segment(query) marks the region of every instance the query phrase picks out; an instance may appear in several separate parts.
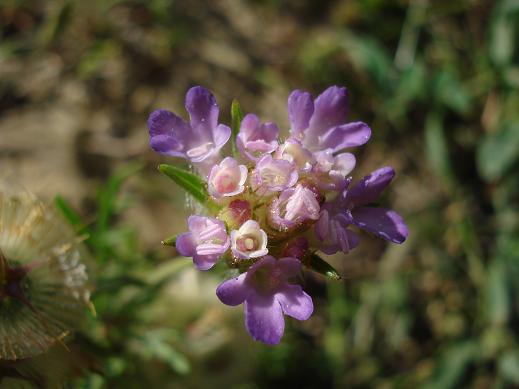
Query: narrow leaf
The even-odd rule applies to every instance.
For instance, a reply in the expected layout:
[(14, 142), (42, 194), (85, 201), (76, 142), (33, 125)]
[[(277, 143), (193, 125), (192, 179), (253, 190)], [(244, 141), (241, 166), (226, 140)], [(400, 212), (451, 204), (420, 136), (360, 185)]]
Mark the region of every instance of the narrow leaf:
[(205, 205), (210, 201), (208, 193), (204, 181), (198, 176), (184, 169), (170, 165), (165, 164), (161, 164), (158, 168), (160, 172), (171, 178), (174, 182), (185, 190), (195, 198), (196, 200)]
[(311, 255), (306, 263), (306, 266), (319, 273), (325, 276), (335, 280), (340, 280), (341, 276), (340, 275), (335, 268), (321, 258), (315, 253)]
[(237, 100), (233, 100), (231, 107), (231, 118), (232, 140), (232, 151), (235, 156), (239, 153), (236, 146), (236, 138), (238, 134), (244, 115), (240, 105)]

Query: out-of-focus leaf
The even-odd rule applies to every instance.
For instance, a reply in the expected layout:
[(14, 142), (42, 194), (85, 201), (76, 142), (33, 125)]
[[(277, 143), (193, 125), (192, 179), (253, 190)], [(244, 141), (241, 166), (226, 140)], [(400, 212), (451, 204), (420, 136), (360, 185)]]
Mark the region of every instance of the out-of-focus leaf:
[(243, 119), (244, 115), (240, 105), (237, 100), (233, 100), (231, 107), (231, 118), (232, 126), (231, 124), (232, 136), (232, 151), (235, 156), (238, 154), (236, 143), (236, 138), (238, 134), (240, 128), (241, 122)]
[(425, 125), (425, 138), (427, 157), (429, 163), (434, 172), (445, 181), (450, 182), (453, 177), (452, 167), (448, 150), (448, 147), (443, 128), (442, 115), (437, 112), (431, 112), (427, 118)]
[(437, 102), (441, 103), (460, 114), (465, 114), (470, 110), (471, 102), (471, 97), (466, 87), (461, 83), (456, 71), (449, 69), (441, 70), (434, 81), (434, 92)]
[(492, 15), (491, 22), (490, 35), (489, 54), (491, 59), (496, 65), (503, 66), (509, 65), (512, 62), (514, 51), (516, 47), (515, 39), (516, 35), (517, 19), (517, 15), (513, 15), (513, 9), (506, 5), (505, 2), (501, 2), (501, 7), (496, 7), (496, 11)]
[(173, 180), (178, 185), (191, 195), (204, 206), (216, 206), (210, 199), (207, 191), (205, 182), (199, 176), (179, 167), (165, 164), (161, 164), (158, 168), (161, 172)]
[(423, 388), (428, 389), (442, 389), (457, 388), (460, 380), (470, 364), (476, 361), (479, 356), (478, 352), (479, 348), (477, 342), (473, 341), (466, 341), (456, 344), (454, 344), (442, 354), (439, 362), (432, 376)]
[(486, 310), (490, 321), (494, 324), (503, 324), (508, 320), (510, 309), (510, 301), (508, 285), (508, 278), (504, 264), (497, 258), (492, 262), (488, 271), (487, 286), (487, 302)]
[(174, 371), (182, 375), (189, 373), (190, 369), (190, 364), (187, 358), (182, 354), (177, 351), (158, 334), (153, 332), (147, 334), (142, 338), (143, 352), (151, 357), (156, 358), (166, 363)]
[(340, 44), (349, 56), (349, 58), (356, 66), (365, 71), (375, 80), (380, 88), (386, 89), (390, 88), (392, 72), (394, 74), (394, 69), (392, 61), (390, 57), (383, 47), (375, 40), (370, 37), (357, 35), (346, 31), (337, 37)]
[(70, 224), (79, 232), (85, 227), (85, 225), (81, 217), (72, 207), (65, 199), (60, 196), (56, 196), (54, 202), (56, 207)]
[(306, 263), (306, 266), (317, 272), (330, 278), (336, 280), (340, 280), (341, 278), (340, 274), (329, 263), (325, 261), (316, 254), (312, 254)]
[(482, 177), (489, 181), (502, 178), (519, 159), (519, 123), (515, 122), (505, 124), (498, 132), (490, 134), (482, 141), (477, 151), (477, 162), (478, 168)]
[(498, 364), (498, 369), (500, 376), (510, 383), (515, 385), (519, 385), (519, 351), (515, 350), (504, 353), (499, 359)]

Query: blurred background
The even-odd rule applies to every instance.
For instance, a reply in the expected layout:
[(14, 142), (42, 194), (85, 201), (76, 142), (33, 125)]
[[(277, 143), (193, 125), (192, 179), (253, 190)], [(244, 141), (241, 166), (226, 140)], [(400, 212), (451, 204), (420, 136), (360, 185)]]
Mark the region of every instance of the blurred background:
[[(0, 170), (47, 201), (54, 201), (80, 233), (87, 234), (96, 288), (93, 299), (97, 310), (70, 344), (70, 353), (59, 347), (43, 357), (19, 363), (19, 372), (28, 372), (40, 386), (55, 387), (67, 376), (66, 388), (318, 388), (459, 388), (501, 388), (519, 385), (519, 32), (519, 2), (512, 0), (368, 0), (364, 1), (240, 0), (109, 0), (71, 1), (1, 0), (0, 11)], [(365, 235), (360, 247), (347, 256), (329, 258), (344, 277), (340, 282), (306, 272), (304, 288), (314, 297), (316, 312), (306, 323), (288, 319), (284, 340), (275, 348), (252, 342), (243, 327), (242, 310), (221, 305), (213, 292), (224, 274), (195, 272), (189, 260), (178, 258), (174, 248), (161, 246), (160, 240), (185, 230), (186, 202), (183, 192), (155, 169), (160, 162), (175, 162), (149, 150), (146, 118), (152, 110), (165, 107), (184, 116), (183, 99), (188, 87), (202, 84), (213, 91), (221, 108), (221, 121), (229, 122), (230, 101), (238, 98), (245, 112), (254, 112), (287, 130), (286, 98), (292, 89), (306, 89), (316, 95), (333, 83), (350, 89), (350, 120), (364, 120), (374, 132), (368, 145), (354, 151), (358, 158), (355, 180), (381, 165), (393, 165), (398, 175), (381, 202), (403, 214), (410, 228), (410, 239), (399, 247)], [(1, 387), (15, 387), (23, 381), (12, 378), (2, 381)]]

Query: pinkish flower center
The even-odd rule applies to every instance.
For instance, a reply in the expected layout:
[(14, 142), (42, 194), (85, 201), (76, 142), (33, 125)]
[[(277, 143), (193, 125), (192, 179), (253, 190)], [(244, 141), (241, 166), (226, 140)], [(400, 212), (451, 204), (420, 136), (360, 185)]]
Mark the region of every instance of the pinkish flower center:
[(239, 250), (244, 252), (251, 251), (256, 251), (259, 247), (259, 243), (257, 239), (253, 236), (249, 234), (244, 234), (246, 235), (241, 236), (236, 240), (236, 244)]
[(222, 169), (221, 171), (217, 173), (213, 183), (216, 189), (220, 193), (226, 193), (234, 191), (238, 185), (238, 181), (235, 176), (230, 172), (226, 171)]

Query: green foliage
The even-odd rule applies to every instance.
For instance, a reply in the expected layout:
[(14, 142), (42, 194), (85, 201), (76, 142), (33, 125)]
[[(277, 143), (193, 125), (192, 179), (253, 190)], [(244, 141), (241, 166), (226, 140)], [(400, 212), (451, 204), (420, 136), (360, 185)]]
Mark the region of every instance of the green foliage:
[(240, 129), (241, 122), (243, 119), (244, 115), (240, 105), (237, 100), (233, 100), (231, 106), (231, 127), (232, 133), (231, 137), (232, 143), (232, 151), (234, 156), (238, 156), (238, 150), (236, 146), (236, 138), (238, 133)]

